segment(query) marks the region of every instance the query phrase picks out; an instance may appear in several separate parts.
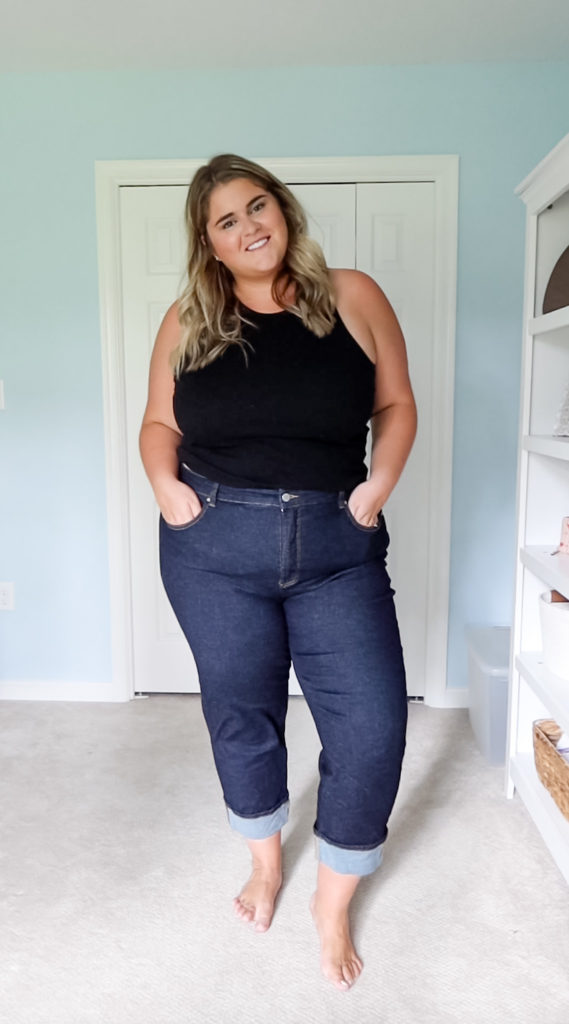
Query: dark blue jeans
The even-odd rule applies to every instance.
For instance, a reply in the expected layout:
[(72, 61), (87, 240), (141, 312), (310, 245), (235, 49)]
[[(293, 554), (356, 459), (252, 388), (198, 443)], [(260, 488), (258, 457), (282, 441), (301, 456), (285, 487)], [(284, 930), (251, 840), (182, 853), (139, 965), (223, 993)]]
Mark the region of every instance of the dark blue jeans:
[(320, 779), (315, 835), (319, 838), (320, 859), (342, 873), (367, 874), (379, 866), (388, 820), (397, 793), (405, 744), (407, 709), (404, 665), (390, 581), (385, 564), (389, 536), (382, 514), (376, 527), (364, 528), (353, 519), (344, 493), (233, 488), (214, 483), (182, 466), (180, 478), (195, 490), (203, 503), (199, 516), (184, 526), (172, 527), (160, 518), (161, 572), (167, 594), (196, 661), (206, 722), (231, 825), (250, 838), (264, 838), (281, 828), (288, 816), (286, 724), (290, 659), (317, 727), (322, 747), (319, 761)]

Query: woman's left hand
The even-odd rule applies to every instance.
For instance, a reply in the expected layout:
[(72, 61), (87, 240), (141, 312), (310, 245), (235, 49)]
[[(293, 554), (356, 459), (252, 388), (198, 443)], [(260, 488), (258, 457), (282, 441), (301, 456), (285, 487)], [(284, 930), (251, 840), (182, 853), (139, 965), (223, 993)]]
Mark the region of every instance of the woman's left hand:
[(380, 513), (386, 498), (380, 491), (376, 483), (370, 479), (360, 484), (351, 492), (348, 502), (350, 511), (359, 524), (366, 527), (373, 527), (377, 525)]

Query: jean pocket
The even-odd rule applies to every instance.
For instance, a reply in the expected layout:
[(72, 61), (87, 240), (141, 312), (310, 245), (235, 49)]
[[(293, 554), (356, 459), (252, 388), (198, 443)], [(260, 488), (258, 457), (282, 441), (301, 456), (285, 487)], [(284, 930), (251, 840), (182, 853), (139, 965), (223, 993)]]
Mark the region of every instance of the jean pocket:
[(202, 520), (209, 506), (205, 504), (203, 504), (201, 509), (197, 516), (186, 523), (177, 525), (168, 523), (162, 515), (161, 517), (163, 522), (167, 529), (176, 532), (184, 531), (190, 529)]
[(343, 505), (343, 509), (346, 514), (349, 523), (358, 530), (364, 533), (372, 534), (379, 531), (382, 521), (382, 512), (380, 511), (378, 515), (377, 523), (372, 526), (366, 526), (358, 522), (350, 509), (347, 500)]

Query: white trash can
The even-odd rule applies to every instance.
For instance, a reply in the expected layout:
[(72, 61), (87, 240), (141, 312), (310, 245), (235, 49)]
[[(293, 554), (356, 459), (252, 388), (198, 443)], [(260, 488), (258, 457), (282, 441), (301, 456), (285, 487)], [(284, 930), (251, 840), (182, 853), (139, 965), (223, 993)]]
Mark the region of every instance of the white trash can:
[(471, 627), (467, 629), (469, 672), (469, 718), (478, 747), (490, 764), (503, 764), (505, 760), (507, 733), (507, 717), (510, 646), (510, 627), (489, 626), (485, 627)]

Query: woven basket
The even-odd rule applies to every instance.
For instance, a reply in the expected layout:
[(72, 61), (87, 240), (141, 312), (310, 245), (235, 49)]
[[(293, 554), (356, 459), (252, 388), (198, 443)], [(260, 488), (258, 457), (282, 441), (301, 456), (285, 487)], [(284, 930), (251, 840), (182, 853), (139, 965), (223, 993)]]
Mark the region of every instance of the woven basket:
[(565, 818), (569, 819), (569, 764), (556, 749), (556, 744), (562, 734), (561, 729), (554, 720), (538, 720), (533, 723), (533, 736), (535, 763), (539, 779), (549, 792)]

